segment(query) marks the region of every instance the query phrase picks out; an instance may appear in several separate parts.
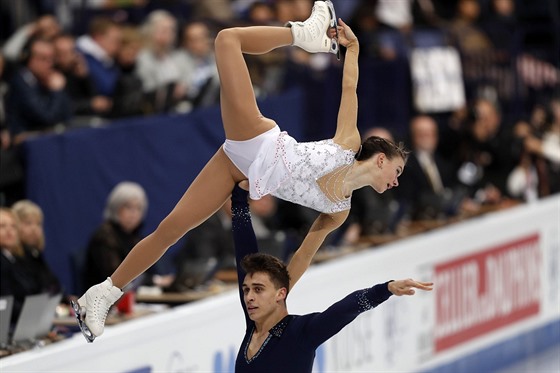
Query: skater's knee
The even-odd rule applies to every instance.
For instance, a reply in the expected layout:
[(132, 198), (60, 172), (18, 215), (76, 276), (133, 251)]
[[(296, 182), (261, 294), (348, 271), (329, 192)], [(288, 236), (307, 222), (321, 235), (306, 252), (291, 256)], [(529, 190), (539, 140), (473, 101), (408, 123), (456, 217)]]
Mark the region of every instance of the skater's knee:
[(186, 233), (184, 228), (178, 226), (168, 219), (164, 219), (158, 226), (153, 233), (154, 238), (159, 242), (167, 247), (174, 245), (182, 236)]
[(215, 48), (218, 49), (234, 45), (238, 45), (239, 43), (238, 31), (237, 28), (228, 28), (220, 31), (215, 39)]

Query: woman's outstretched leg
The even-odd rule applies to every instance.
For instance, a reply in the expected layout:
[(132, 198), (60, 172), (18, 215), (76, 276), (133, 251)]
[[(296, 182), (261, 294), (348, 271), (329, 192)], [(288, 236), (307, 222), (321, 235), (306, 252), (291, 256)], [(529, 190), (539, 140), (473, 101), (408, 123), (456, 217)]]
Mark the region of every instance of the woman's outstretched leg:
[(306, 22), (290, 22), (291, 27), (257, 26), (225, 29), (220, 32), (215, 41), (215, 52), (221, 87), (220, 103), (224, 128), (227, 139), (240, 141), (252, 138), (272, 128), (276, 125), (273, 120), (263, 117), (258, 108), (248, 70), (242, 53), (253, 54), (263, 54), (281, 46), (297, 45), (311, 52), (330, 52), (330, 39), (326, 33), (333, 23), (334, 11), (331, 12), (325, 2), (317, 1), (310, 17)]
[(122, 288), (156, 262), (166, 251), (169, 247), (175, 243), (187, 232), (205, 221), (221, 207), (230, 195), (235, 183), (244, 178), (227, 157), (221, 148), (208, 163), (195, 179), (171, 212), (160, 224), (154, 232), (149, 235), (136, 245), (117, 269), (111, 276), (113, 285)]
[(219, 150), (207, 164), (190, 186), (172, 211), (160, 224), (156, 230), (136, 245), (112, 275), (102, 283), (93, 286), (76, 302), (71, 303), (78, 319), (79, 326), (87, 340), (91, 342), (103, 333), (106, 316), (112, 304), (117, 301), (122, 294), (121, 289), (155, 263), (166, 251), (173, 244), (187, 232), (204, 221), (222, 206), (229, 196), (234, 185), (244, 177), (224, 154), (223, 149)]

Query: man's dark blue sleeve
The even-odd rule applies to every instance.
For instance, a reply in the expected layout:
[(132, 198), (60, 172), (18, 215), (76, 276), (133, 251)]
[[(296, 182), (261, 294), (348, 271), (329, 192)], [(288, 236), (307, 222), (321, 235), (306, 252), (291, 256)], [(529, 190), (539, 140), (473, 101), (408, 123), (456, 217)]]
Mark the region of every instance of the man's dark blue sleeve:
[(307, 321), (303, 335), (312, 346), (317, 347), (324, 342), (336, 334), (344, 327), (355, 319), (361, 313), (372, 309), (387, 300), (392, 294), (388, 289), (388, 283), (382, 283), (369, 288), (353, 292), (341, 300), (331, 306), (323, 312), (306, 315)]
[(234, 242), (239, 291), (241, 304), (244, 311), (247, 324), (248, 325), (250, 320), (247, 313), (244, 303), (242, 284), (244, 280), (245, 273), (241, 267), (241, 262), (244, 257), (250, 254), (258, 252), (257, 240), (253, 229), (248, 202), (248, 192), (236, 185), (232, 192), (231, 200), (232, 202), (232, 229)]

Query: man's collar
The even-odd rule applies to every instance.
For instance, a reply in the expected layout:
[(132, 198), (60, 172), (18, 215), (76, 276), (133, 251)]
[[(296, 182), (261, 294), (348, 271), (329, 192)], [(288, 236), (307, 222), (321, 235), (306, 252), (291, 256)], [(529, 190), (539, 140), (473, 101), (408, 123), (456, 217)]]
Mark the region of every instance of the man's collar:
[(287, 314), (284, 318), (269, 330), (269, 333), (273, 336), (280, 338), (282, 335), (285, 329), (292, 318), (292, 316)]
[(26, 83), (30, 86), (36, 86), (38, 83), (38, 81), (34, 74), (26, 67), (23, 67), (21, 70), (21, 76)]

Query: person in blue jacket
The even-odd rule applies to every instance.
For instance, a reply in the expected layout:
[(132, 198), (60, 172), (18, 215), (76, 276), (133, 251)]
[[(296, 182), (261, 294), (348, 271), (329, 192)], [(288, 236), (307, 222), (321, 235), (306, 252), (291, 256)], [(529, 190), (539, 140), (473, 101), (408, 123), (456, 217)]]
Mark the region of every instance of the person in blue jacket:
[[(410, 279), (391, 281), (353, 292), (324, 311), (302, 315), (293, 315), (288, 313), (286, 299), (289, 291), (300, 278), (309, 262), (297, 263), (308, 254), (313, 255), (317, 248), (306, 249), (309, 253), (298, 252), (287, 266), (277, 258), (267, 254), (259, 253), (255, 236), (252, 226), (246, 191), (236, 185), (232, 194), (232, 226), (236, 256), (239, 291), (246, 322), (246, 332), (237, 356), (235, 367), (236, 373), (255, 372), (311, 372), (316, 349), (323, 343), (351, 322), (361, 313), (372, 309), (385, 301), (392, 295), (414, 295), (415, 289), (432, 290), (433, 282), (421, 282)], [(290, 272), (290, 268), (297, 268), (294, 275)]]

